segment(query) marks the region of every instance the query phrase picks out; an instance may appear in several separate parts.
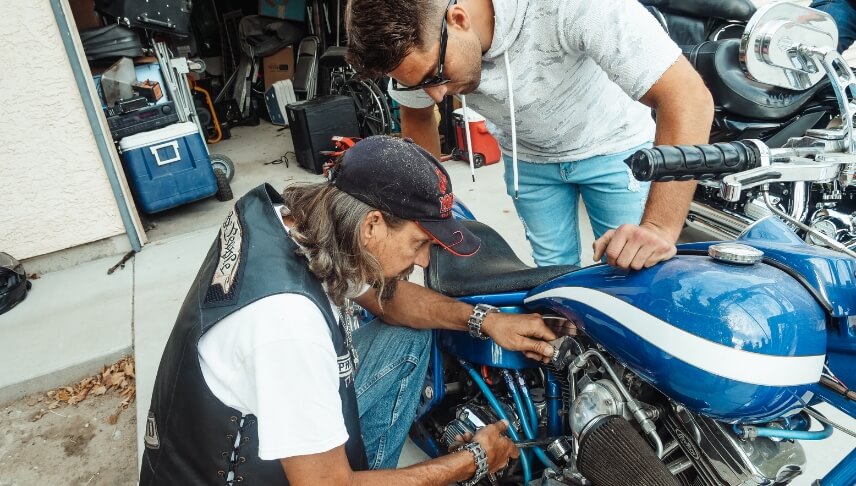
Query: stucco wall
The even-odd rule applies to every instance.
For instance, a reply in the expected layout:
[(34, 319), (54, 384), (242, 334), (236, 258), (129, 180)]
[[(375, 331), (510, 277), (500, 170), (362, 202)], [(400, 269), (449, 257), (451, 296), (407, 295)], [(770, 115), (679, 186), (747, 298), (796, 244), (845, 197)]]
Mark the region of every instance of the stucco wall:
[(70, 65), (51, 7), (47, 0), (29, 1), (0, 1), (0, 249), (20, 259), (36, 256), (124, 233), (124, 228)]

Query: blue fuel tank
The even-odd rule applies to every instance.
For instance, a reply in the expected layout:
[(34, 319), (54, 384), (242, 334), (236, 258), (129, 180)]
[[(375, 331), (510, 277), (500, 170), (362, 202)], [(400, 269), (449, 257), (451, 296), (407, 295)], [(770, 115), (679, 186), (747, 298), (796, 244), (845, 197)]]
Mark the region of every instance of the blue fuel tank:
[(706, 256), (681, 255), (646, 270), (626, 272), (604, 265), (589, 267), (558, 278), (532, 290), (526, 298), (527, 307), (548, 308), (572, 320), (617, 359), (657, 389), (693, 411), (727, 422), (761, 423), (796, 412), (813, 397), (808, 387), (819, 380), (826, 353), (826, 322), (823, 309), (800, 283), (785, 272), (767, 264), (741, 265), (721, 262)]

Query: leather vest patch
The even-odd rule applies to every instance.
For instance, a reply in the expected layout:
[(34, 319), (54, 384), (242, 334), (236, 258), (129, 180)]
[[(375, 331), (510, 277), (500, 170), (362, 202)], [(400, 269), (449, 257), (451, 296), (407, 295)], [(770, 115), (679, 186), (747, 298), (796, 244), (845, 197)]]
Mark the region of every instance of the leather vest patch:
[(221, 227), (220, 234), (220, 252), (218, 260), (211, 283), (212, 286), (219, 285), (222, 289), (223, 294), (228, 295), (229, 294), (236, 279), (238, 269), (241, 263), (241, 256), (242, 230), (236, 211), (234, 210), (229, 213)]
[(345, 387), (350, 386), (354, 383), (353, 370), (353, 363), (351, 357), (350, 352), (348, 352), (343, 355), (337, 357), (338, 368), (339, 372), (339, 378), (344, 381)]
[(155, 417), (153, 412), (150, 411), (148, 414), (145, 428), (144, 443), (145, 447), (149, 449), (160, 449), (160, 441)]

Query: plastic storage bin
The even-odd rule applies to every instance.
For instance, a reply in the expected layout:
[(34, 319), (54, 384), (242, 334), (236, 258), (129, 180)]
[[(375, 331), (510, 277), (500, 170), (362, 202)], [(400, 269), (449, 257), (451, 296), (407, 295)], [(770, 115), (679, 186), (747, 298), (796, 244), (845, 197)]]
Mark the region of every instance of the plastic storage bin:
[(187, 122), (129, 136), (122, 139), (119, 145), (124, 168), (138, 205), (147, 213), (158, 212), (213, 195), (217, 192), (217, 184), (206, 148), (195, 124), (191, 122)]

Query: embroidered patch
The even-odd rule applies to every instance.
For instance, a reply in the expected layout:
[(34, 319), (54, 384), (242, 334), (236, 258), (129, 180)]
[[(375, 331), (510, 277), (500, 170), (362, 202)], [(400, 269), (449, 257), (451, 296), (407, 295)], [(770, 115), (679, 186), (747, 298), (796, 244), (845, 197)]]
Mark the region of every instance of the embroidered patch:
[(346, 353), (346, 354), (338, 357), (337, 359), (340, 379), (344, 379), (347, 386), (353, 383), (353, 366), (351, 358), (350, 353)]
[(229, 213), (221, 227), (220, 234), (220, 253), (216, 268), (212, 280), (211, 285), (220, 285), (223, 290), (223, 294), (229, 294), (236, 277), (238, 268), (240, 265), (240, 252), (242, 240), (242, 230), (239, 220), (234, 210)]
[(160, 445), (159, 436), (157, 429), (156, 421), (153, 412), (150, 411), (147, 418), (144, 439), (144, 444), (147, 449), (159, 449)]

